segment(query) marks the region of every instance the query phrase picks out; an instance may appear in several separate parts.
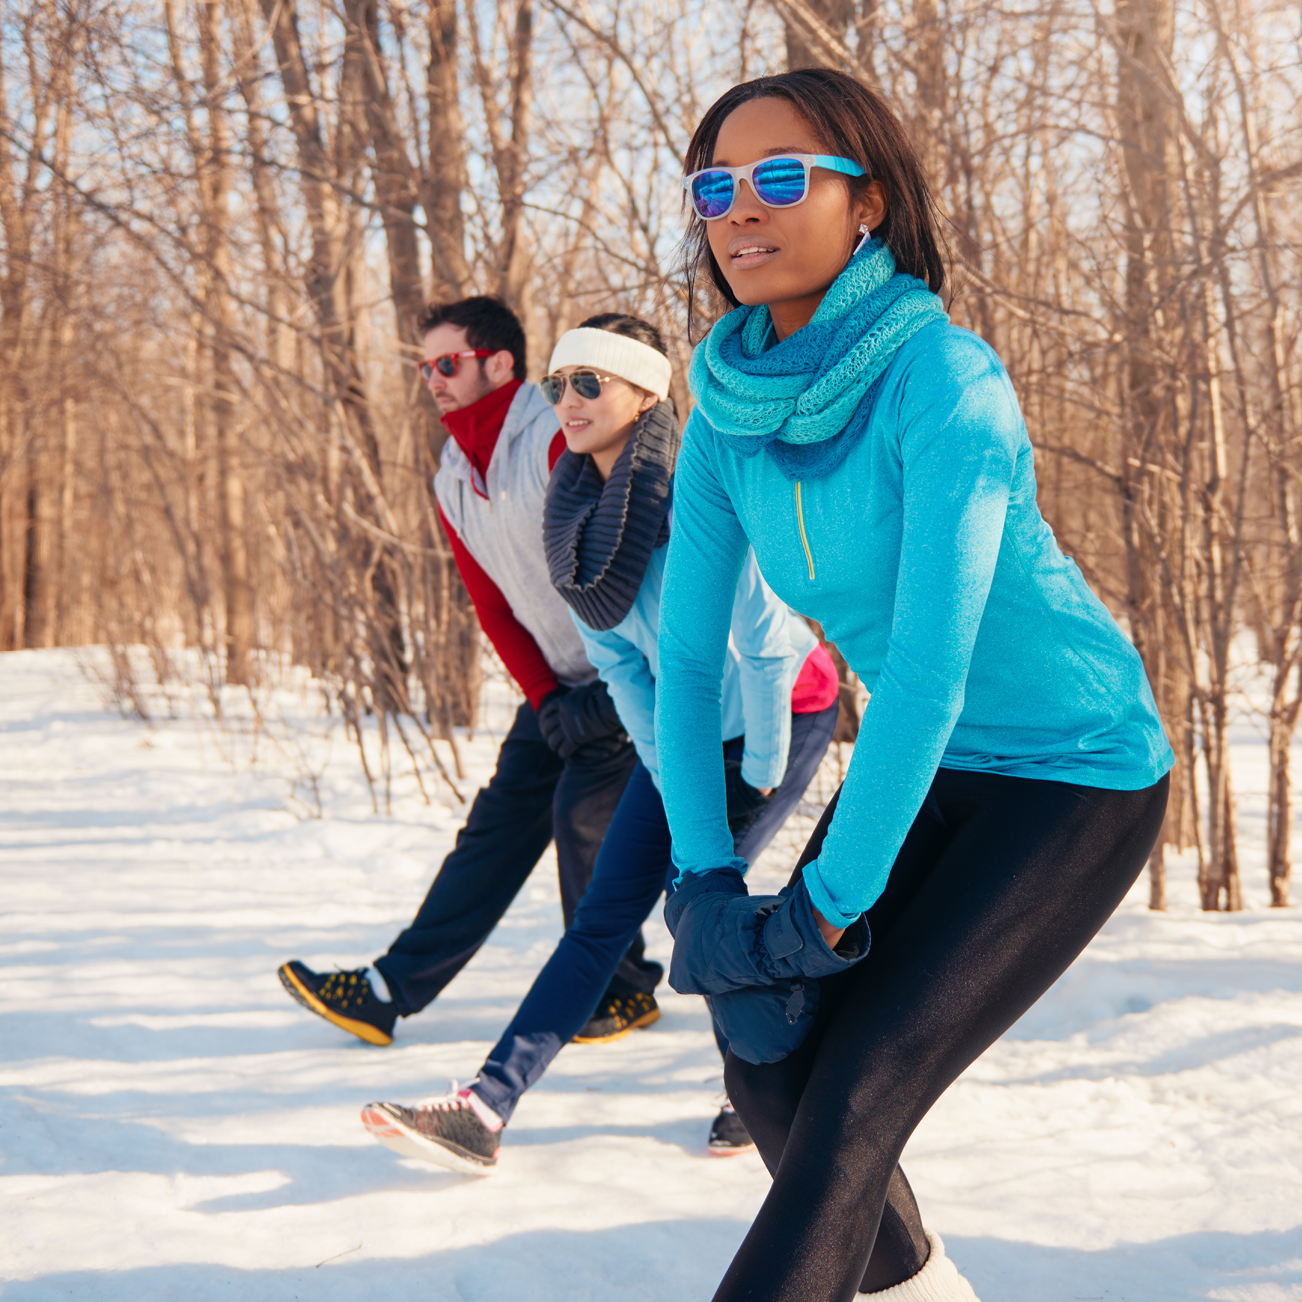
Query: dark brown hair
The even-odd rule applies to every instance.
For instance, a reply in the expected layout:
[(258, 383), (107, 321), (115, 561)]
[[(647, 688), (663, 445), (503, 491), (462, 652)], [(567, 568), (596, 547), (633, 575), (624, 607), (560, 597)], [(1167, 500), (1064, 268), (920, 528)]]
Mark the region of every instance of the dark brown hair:
[[(472, 348), (511, 352), (513, 359), (513, 376), (518, 380), (526, 379), (526, 341), (523, 328), (516, 314), (496, 296), (476, 296), (449, 303), (433, 303), (425, 308), (418, 320), (418, 329), (422, 336), (442, 324), (450, 324), (465, 329), (467, 341)], [(478, 359), (482, 368), (484, 359)]]
[[(721, 124), (739, 105), (761, 98), (785, 99), (800, 113), (829, 152), (852, 159), (867, 170), (863, 178), (846, 178), (853, 197), (875, 179), (885, 190), (886, 214), (874, 234), (893, 252), (898, 270), (921, 279), (937, 294), (945, 286), (947, 251), (940, 230), (940, 220), (920, 157), (898, 117), (880, 96), (847, 73), (827, 68), (808, 68), (760, 78), (733, 87), (711, 106), (698, 125), (688, 148), (684, 169), (686, 175), (711, 165)], [(732, 306), (739, 305), (709, 247), (705, 222), (693, 213), (686, 240), (685, 264), (690, 305), (697, 285), (702, 280)]]

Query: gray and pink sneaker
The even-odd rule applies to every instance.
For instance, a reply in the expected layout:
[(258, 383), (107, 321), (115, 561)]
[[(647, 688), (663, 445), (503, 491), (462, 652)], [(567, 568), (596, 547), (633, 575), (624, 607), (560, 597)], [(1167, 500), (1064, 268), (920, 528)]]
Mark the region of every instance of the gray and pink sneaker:
[(421, 1101), (413, 1106), (381, 1102), (370, 1103), (362, 1109), (361, 1120), (373, 1138), (401, 1155), (419, 1159), (463, 1174), (486, 1175), (496, 1166), (502, 1122), (468, 1087), (460, 1088), (452, 1081), (447, 1094)]

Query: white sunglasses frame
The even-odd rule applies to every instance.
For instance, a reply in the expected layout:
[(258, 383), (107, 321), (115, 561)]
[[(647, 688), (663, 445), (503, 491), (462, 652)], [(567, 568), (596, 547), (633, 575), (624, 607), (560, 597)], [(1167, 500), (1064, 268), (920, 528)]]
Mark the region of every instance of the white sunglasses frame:
[[(740, 189), (740, 181), (746, 181), (757, 201), (766, 207), (780, 210), (797, 206), (809, 196), (812, 168), (817, 167), (855, 178), (866, 176), (866, 170), (854, 161), (840, 156), (819, 154), (785, 153), (765, 157), (745, 166), (731, 167), (717, 165), (701, 169), (685, 176), (682, 182), (695, 216), (703, 221), (715, 221), (727, 216), (735, 205)], [(790, 204), (774, 204), (766, 202), (755, 188), (752, 171), (757, 167), (784, 159), (795, 159), (804, 166), (804, 191), (801, 198)], [(710, 172), (725, 172), (733, 178), (733, 194), (727, 208), (721, 213), (708, 217), (700, 213), (691, 190), (692, 181)]]

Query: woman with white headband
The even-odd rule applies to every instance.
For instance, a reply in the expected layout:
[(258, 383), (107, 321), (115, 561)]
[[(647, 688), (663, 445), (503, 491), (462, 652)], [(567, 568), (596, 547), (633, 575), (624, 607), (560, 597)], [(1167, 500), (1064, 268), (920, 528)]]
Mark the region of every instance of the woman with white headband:
[[(361, 1114), (373, 1136), (397, 1151), (463, 1172), (484, 1174), (496, 1164), (501, 1132), (523, 1094), (594, 1014), (629, 943), (672, 880), (670, 833), (659, 791), (655, 715), (660, 590), (670, 528), (671, 485), (681, 435), (669, 391), (672, 371), (659, 331), (639, 318), (605, 313), (560, 338), (541, 389), (557, 410), (567, 447), (553, 467), (544, 518), (544, 541), (553, 585), (567, 601), (590, 660), (604, 681), (640, 757), (599, 851), (592, 880), (566, 933), (472, 1084), (416, 1106), (372, 1103)], [(732, 636), (725, 659), (714, 762), (725, 772), (729, 823), (737, 856), (752, 863), (795, 807), (822, 759), (835, 727), (837, 680), (830, 658), (809, 630), (766, 586), (752, 558), (744, 566), (733, 604)], [(748, 1148), (751, 1140), (726, 1102), (711, 1131), (710, 1151), (723, 1154)], [(626, 1004), (619, 1033), (659, 1018), (651, 990), (615, 991)], [(544, 703), (539, 716), (544, 729), (562, 726)]]

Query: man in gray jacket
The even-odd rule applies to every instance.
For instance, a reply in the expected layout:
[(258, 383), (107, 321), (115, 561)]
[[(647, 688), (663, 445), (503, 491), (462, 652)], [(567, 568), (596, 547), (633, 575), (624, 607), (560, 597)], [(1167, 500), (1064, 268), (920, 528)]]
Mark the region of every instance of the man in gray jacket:
[[(525, 375), (525, 334), (516, 316), (496, 298), (477, 297), (430, 307), (421, 319), (425, 358), (420, 368), (450, 434), (433, 484), (439, 515), (482, 628), (526, 697), (500, 750), (496, 772), (474, 800), (468, 816), (413, 922), (372, 966), (322, 975), (294, 959), (278, 969), (281, 982), (300, 1004), (370, 1044), (389, 1045), (398, 1016), (411, 1016), (429, 1004), (483, 944), (553, 838), (556, 846), (564, 918), (567, 928), (590, 879), (596, 855), (637, 758), (602, 682), (596, 677), (565, 603), (551, 586), (542, 540), (543, 503), (552, 466), (565, 445), (553, 409)], [(660, 1016), (652, 992), (663, 973), (659, 964), (645, 959), (639, 934), (597, 1010), (576, 1041), (614, 1040)]]

